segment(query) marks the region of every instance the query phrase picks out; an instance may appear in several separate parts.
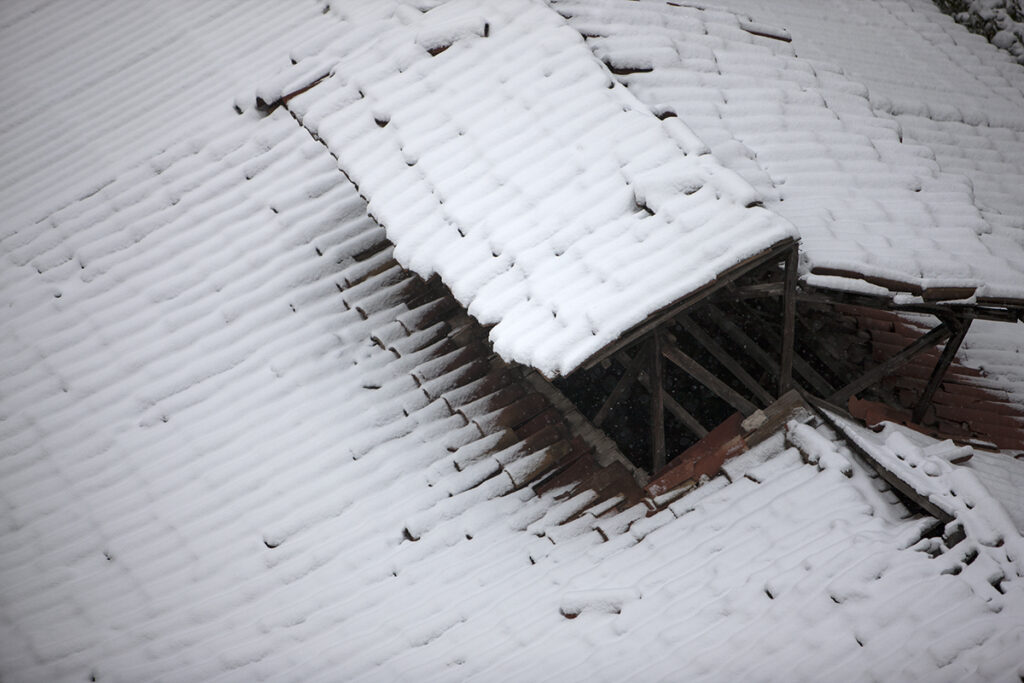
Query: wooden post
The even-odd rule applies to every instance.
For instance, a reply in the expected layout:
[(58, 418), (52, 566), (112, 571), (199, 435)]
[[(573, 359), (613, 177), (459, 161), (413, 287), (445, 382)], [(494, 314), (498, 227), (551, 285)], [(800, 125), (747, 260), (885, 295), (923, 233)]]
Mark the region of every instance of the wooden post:
[(920, 424), (933, 397), (969, 330), (972, 320), (971, 318), (955, 322), (956, 332), (947, 341), (942, 353), (931, 374), (925, 389), (915, 407), (912, 416), (913, 422)]
[(794, 354), (796, 303), (796, 292), (798, 261), (798, 249), (795, 245), (786, 255), (785, 266), (785, 286), (783, 304), (784, 309), (783, 322), (783, 330), (778, 394), (781, 398), (792, 386), (792, 373)]
[(652, 334), (649, 374), (652, 450), (652, 471), (656, 473), (665, 467), (666, 461), (666, 454), (664, 412), (665, 408), (663, 383), (662, 337), (659, 330), (655, 330)]
[(942, 322), (926, 334), (880, 365), (874, 368), (828, 397), (829, 402), (839, 405), (845, 405), (848, 399), (868, 387), (885, 377), (904, 365), (917, 355), (934, 345), (940, 343), (950, 335), (950, 327), (946, 322)]

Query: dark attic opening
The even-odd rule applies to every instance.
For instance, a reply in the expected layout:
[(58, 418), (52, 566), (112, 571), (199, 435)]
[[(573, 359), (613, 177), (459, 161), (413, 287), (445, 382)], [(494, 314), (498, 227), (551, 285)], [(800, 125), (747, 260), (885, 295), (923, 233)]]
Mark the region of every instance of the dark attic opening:
[(936, 437), (984, 448), (1020, 448), (1024, 443), (1024, 412), (986, 388), (983, 372), (955, 364), (956, 355), (975, 319), (1015, 324), (1024, 318), (1022, 302), (920, 301), (902, 305), (887, 297), (874, 297), (812, 287), (796, 281), (797, 243), (783, 243), (719, 276), (715, 282), (645, 322), (569, 376), (554, 383), (594, 425), (604, 431), (634, 465), (653, 475), (653, 490), (662, 479), (683, 480), (716, 473), (725, 460), (742, 452), (810, 405), (848, 413), (871, 426), (887, 421), (903, 424)]
[[(678, 465), (677, 460), (696, 459), (695, 446), (723, 425), (735, 426), (776, 403), (776, 398), (790, 389), (795, 324), (796, 242), (786, 241), (720, 275), (714, 282), (651, 318), (569, 376), (554, 382), (589, 420), (615, 441), (625, 456), (636, 466), (652, 474)], [(755, 305), (746, 304), (744, 293), (759, 297)], [(763, 291), (776, 291), (783, 296), (764, 297)], [(706, 464), (710, 475), (720, 464)]]

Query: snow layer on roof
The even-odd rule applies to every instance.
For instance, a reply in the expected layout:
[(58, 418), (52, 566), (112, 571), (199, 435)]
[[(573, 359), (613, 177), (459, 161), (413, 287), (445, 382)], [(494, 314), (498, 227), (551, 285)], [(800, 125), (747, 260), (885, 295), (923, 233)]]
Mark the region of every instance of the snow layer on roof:
[(981, 236), (997, 254), (1024, 245), (1024, 150), (1020, 149), (1024, 126), (1024, 70), (1011, 57), (955, 23), (928, 0), (872, 1), (854, 4), (833, 0), (811, 3), (784, 0), (780, 2), (757, 0), (712, 0), (707, 4), (757, 17), (791, 28), (799, 54), (839, 64), (847, 74), (868, 86), (872, 107), (895, 116), (905, 140), (929, 146), (942, 171), (965, 175), (971, 181), (975, 201), (992, 228), (992, 233)]
[[(979, 296), (1024, 297), (1024, 249), (995, 249), (979, 237), (991, 229), (973, 200), (972, 186), (964, 176), (943, 171), (929, 147), (900, 140), (900, 124), (888, 113), (873, 110), (866, 88), (830, 62), (797, 56), (802, 34), (793, 30), (793, 43), (758, 35), (737, 13), (661, 2), (559, 1), (554, 4), (585, 36), (597, 56), (624, 73), (618, 78), (655, 111), (675, 113), (709, 145), (716, 157), (750, 181), (766, 198), (766, 205), (798, 226), (808, 266), (822, 275), (861, 274), (867, 282), (912, 292), (947, 287), (976, 289)], [(874, 293), (872, 285), (811, 275), (811, 281)], [(775, 17), (767, 11), (754, 18)]]
[[(494, 349), (507, 359), (533, 366), (550, 376), (567, 373), (648, 316), (716, 278), (721, 272), (795, 234), (786, 222), (755, 204), (760, 198), (750, 185), (720, 164), (678, 119), (662, 122), (618, 84), (588, 51), (579, 35), (545, 5), (529, 0), (466, 2), (456, 0), (424, 13), (403, 5), (385, 19), (349, 19), (336, 43), (318, 48), (317, 60), (334, 59), (333, 76), (287, 104), (310, 130), (326, 144), (369, 202), (371, 214), (386, 228), (400, 262), (425, 277), (437, 273), (475, 318), (490, 326)], [(264, 101), (286, 94), (283, 83), (295, 81), (287, 73), (258, 92)]]
[[(259, 121), (221, 110), (219, 96), (201, 102), (193, 116), (162, 120), (162, 109), (130, 108), (140, 121), (119, 140), (114, 127), (96, 129), (111, 155), (64, 163), (91, 141), (73, 135), (14, 192), (0, 194), (4, 217), (37, 214), (38, 221), (10, 221), (0, 241), (0, 541), (0, 677), (4, 680), (495, 680), (756, 679), (1008, 679), (1023, 675), (1020, 581), (1008, 575), (999, 592), (988, 582), (994, 568), (1008, 574), (1015, 566), (1005, 547), (970, 541), (975, 559), (920, 537), (924, 520), (912, 516), (823, 433), (816, 442), (816, 465), (781, 447), (733, 468), (735, 483), (717, 479), (653, 517), (638, 509), (585, 508), (586, 492), (516, 490), (510, 472), (531, 464), (486, 452), (502, 435), (478, 403), (462, 406), (435, 393), (451, 381), (431, 360), (437, 327), (418, 328), (431, 311), (403, 309), (414, 279), (392, 260), (380, 230), (324, 150), (281, 111)], [(110, 179), (81, 200), (61, 199), (66, 190), (36, 181), (50, 175), (79, 189), (94, 175)], [(161, 53), (154, 51), (152, 79), (188, 86)], [(131, 103), (131, 95), (100, 78), (94, 96)], [(85, 40), (70, 54), (93, 59), (102, 40)], [(37, 115), (56, 126), (71, 112), (41, 108)], [(4, 156), (4, 178), (17, 177), (18, 157)], [(129, 13), (104, 15), (112, 32)], [(283, 26), (258, 23), (269, 40)], [(228, 60), (241, 70), (249, 57), (241, 52)], [(39, 81), (61, 76), (39, 65)], [(420, 540), (402, 540), (410, 527)]]
[(355, 190), (337, 171), (335, 161), (281, 110), (258, 122), (247, 117), (203, 132), (128, 171), (104, 189), (47, 217), (45, 229), (0, 240), (6, 265), (0, 272), (0, 291), (9, 322), (0, 338), (0, 498), (4, 509), (0, 563), (0, 674), (14, 680), (368, 680), (621, 680), (639, 675), (709, 681), (759, 678), (766, 671), (789, 680), (836, 679), (855, 671), (867, 678), (1004, 678), (1021, 673), (1021, 581), (1007, 578), (1000, 593), (988, 581), (994, 568), (1008, 574), (1014, 563), (973, 539), (974, 561), (920, 537), (926, 521), (911, 515), (824, 432), (802, 433), (807, 458), (780, 443), (730, 467), (737, 481), (716, 480), (651, 517), (645, 508), (588, 507), (588, 491), (570, 497), (567, 485), (539, 495), (511, 478), (532, 460), (487, 452), (502, 433), (475, 407), (429, 393), (434, 327), (419, 329), (404, 303), (412, 277), (394, 264)]
[(0, 235), (8, 235), (23, 222), (35, 222), (73, 199), (96, 191), (145, 154), (153, 154), (181, 140), (183, 127), (199, 128), (204, 121), (234, 119), (230, 94), (248, 88), (287, 61), (288, 47), (316, 35), (335, 23), (322, 15), (315, 3), (283, 3), (272, 0), (248, 0), (242, 12), (229, 2), (190, 0), (125, 2), (94, 0), (61, 0), (53, 1), (11, 0), (0, 3), (0, 83), (9, 106), (0, 124), (0, 185), (5, 213)]

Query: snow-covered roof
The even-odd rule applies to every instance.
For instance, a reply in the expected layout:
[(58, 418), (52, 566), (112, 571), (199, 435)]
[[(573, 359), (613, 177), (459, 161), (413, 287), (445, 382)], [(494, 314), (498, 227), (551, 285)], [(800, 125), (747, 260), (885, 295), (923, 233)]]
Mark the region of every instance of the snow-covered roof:
[[(905, 137), (899, 120), (873, 103), (865, 86), (827, 58), (833, 33), (863, 34), (835, 17), (862, 12), (862, 8), (792, 4), (793, 15), (814, 16), (816, 22), (775, 25), (789, 16), (774, 3), (761, 3), (747, 13), (735, 11), (756, 3), (719, 3), (733, 10), (658, 1), (631, 2), (558, 0), (554, 5), (586, 36), (595, 53), (617, 70), (632, 92), (655, 111), (675, 113), (705, 141), (717, 158), (751, 182), (766, 199), (766, 206), (791, 221), (799, 229), (808, 283), (869, 293), (904, 292), (936, 299), (1024, 298), (1024, 249), (1018, 244), (986, 239), (993, 228), (975, 200), (972, 182), (955, 164), (940, 165), (931, 149)], [(881, 42), (903, 46), (902, 36), (891, 36), (887, 11), (863, 12), (872, 18), (873, 41), (855, 43), (867, 60), (883, 60)], [(1004, 124), (1021, 119), (1021, 107), (1000, 92), (1000, 106), (989, 110), (989, 117)], [(828, 42), (809, 57), (804, 49), (806, 35), (821, 41), (820, 26), (828, 23)], [(931, 74), (912, 73), (927, 84), (945, 76), (944, 67), (934, 67)], [(982, 80), (980, 87), (995, 93), (1000, 87)], [(939, 15), (953, 30), (964, 30)], [(837, 40), (853, 48), (853, 38)], [(911, 46), (926, 42), (918, 35)]]
[[(40, 5), (0, 3), (0, 49), (21, 56), (19, 111), (0, 128), (3, 226), (0, 236), (0, 675), (3, 680), (497, 680), (756, 679), (1008, 679), (1020, 676), (1024, 626), (1020, 537), (970, 471), (947, 464), (948, 445), (858, 432), (860, 442), (908, 479), (926, 482), (939, 505), (964, 526), (965, 539), (951, 549), (925, 533), (932, 520), (913, 514), (824, 427), (799, 426), (739, 458), (719, 477), (657, 513), (569, 481), (546, 489), (521, 486), (545, 461), (544, 445), (565, 423), (558, 411), (543, 410), (530, 428), (508, 429), (498, 409), (531, 384), (495, 372), (480, 330), (448, 298), (396, 264), (384, 235), (329, 153), (281, 109), (263, 118), (235, 115), (229, 103), (235, 81), (287, 61), (287, 47), (336, 31), (338, 7), (253, 2), (241, 13), (218, 3), (96, 4), (60, 0)], [(80, 96), (61, 108), (44, 83)], [(120, 36), (140, 51), (107, 50)]]
[(758, 206), (761, 196), (740, 176), (722, 166), (679, 119), (660, 120), (616, 82), (588, 50), (579, 34), (543, 4), (530, 0), (452, 1), (424, 13), (402, 5), (383, 17), (349, 17), (337, 39), (256, 91), (268, 103), (330, 72), (331, 76), (287, 103), (306, 127), (325, 143), (368, 201), (371, 213), (386, 229), (399, 261), (424, 277), (437, 273), (477, 320), (493, 327), (489, 335), (498, 354), (553, 375), (566, 374), (650, 316), (710, 282), (733, 266), (795, 236), (788, 222)]

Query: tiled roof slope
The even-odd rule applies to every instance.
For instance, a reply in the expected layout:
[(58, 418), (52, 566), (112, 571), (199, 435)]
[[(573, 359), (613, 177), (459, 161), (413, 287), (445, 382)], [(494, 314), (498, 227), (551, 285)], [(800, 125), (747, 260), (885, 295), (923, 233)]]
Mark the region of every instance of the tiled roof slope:
[[(560, 0), (554, 4), (586, 36), (594, 52), (620, 74), (618, 78), (655, 111), (675, 113), (707, 143), (718, 158), (749, 180), (767, 199), (765, 205), (792, 221), (799, 229), (813, 284), (875, 292), (878, 286), (917, 293), (951, 288), (983, 297), (1024, 298), (1024, 248), (982, 238), (992, 229), (974, 201), (971, 183), (954, 168), (942, 168), (931, 149), (901, 137), (899, 121), (872, 106), (867, 89), (829, 61), (807, 58), (801, 49), (803, 33), (764, 26), (734, 12), (683, 3)], [(766, 3), (755, 19), (775, 18), (773, 3)], [(848, 30), (830, 14), (831, 32)], [(992, 117), (1009, 117), (1005, 107), (991, 111)], [(866, 282), (836, 277), (861, 274)], [(807, 13), (827, 13), (804, 3)], [(880, 59), (881, 50), (870, 51), (870, 58)]]
[[(488, 350), (483, 330), (443, 291), (398, 266), (386, 238), (328, 153), (283, 111), (258, 124), (238, 121), (176, 146), (122, 176), (99, 192), (48, 216), (41, 231), (0, 241), (7, 265), (0, 287), (7, 310), (0, 381), (0, 498), (6, 511), (3, 538), (10, 548), (0, 560), (0, 675), (17, 679), (150, 678), (173, 671), (209, 680), (281, 645), (293, 617), (279, 613), (282, 590), (295, 586), (290, 609), (310, 617), (341, 605), (314, 597), (346, 583), (361, 590), (398, 576), (394, 554), (429, 555), (438, 540), (467, 541), (507, 514), (534, 539), (573, 519), (573, 534), (596, 529), (595, 511), (612, 517), (637, 504), (640, 491), (621, 464), (600, 464), (547, 400)], [(526, 486), (551, 468), (569, 466), (573, 476), (546, 483), (542, 502)], [(450, 519), (461, 531), (400, 551)], [(230, 633), (232, 622), (249, 627), (240, 639)], [(511, 493), (503, 504), (486, 502)], [(280, 635), (258, 637), (268, 627)]]
[[(628, 677), (757, 678), (765, 669), (796, 681), (857, 670), (880, 678), (1018, 675), (1022, 633), (1015, 565), (991, 545), (999, 524), (973, 528), (966, 545), (948, 553), (921, 535), (924, 521), (908, 513), (824, 434), (797, 438), (809, 457), (775, 442), (729, 467), (735, 482), (719, 479), (649, 518), (645, 508), (574, 487), (572, 478), (546, 484), (542, 495), (521, 484), (551, 456), (549, 441), (558, 419), (500, 424), (519, 386), (486, 364), (479, 327), (452, 328), (453, 304), (395, 265), (382, 232), (321, 146), (281, 111), (257, 123), (247, 118), (204, 133), (133, 169), (95, 195), (54, 212), (38, 231), (0, 241), (7, 263), (0, 286), (7, 309), (0, 382), (0, 495), (6, 512), (0, 568), (0, 673), (13, 680), (272, 679), (386, 681), (406, 674), (421, 680), (621, 680)], [(1007, 578), (1000, 593), (988, 583), (994, 572)]]
[[(155, 125), (164, 112), (133, 108), (139, 130), (187, 138), (156, 156), (123, 141), (113, 161), (70, 164), (60, 177), (78, 188), (96, 173), (113, 174), (113, 182), (57, 210), (51, 185), (27, 182), (0, 197), (2, 210), (36, 204), (41, 221), (12, 221), (0, 241), (0, 591), (0, 679), (13, 681), (148, 680), (621, 680), (637, 678), (704, 680), (844, 678), (1006, 679), (1021, 675), (1022, 622), (1017, 547), (987, 500), (975, 507), (986, 515), (951, 552), (920, 533), (928, 522), (907, 511), (822, 431), (799, 435), (805, 454), (774, 444), (731, 465), (730, 473), (656, 514), (561, 479), (516, 488), (550, 453), (515, 452), (515, 440), (564, 435), (545, 410), (525, 424), (500, 422), (519, 382), (503, 383), (500, 363), (486, 363), (481, 334), (444, 297), (396, 265), (381, 230), (323, 149), (281, 110), (266, 118), (220, 117), (217, 97), (167, 129)], [(78, 48), (84, 58), (104, 43), (100, 32)], [(187, 89), (188, 79), (171, 69), (158, 77)], [(103, 28), (122, 30), (114, 14)], [(56, 159), (39, 172), (62, 171)], [(111, 96), (108, 82), (93, 95)]]
[(0, 6), (0, 82), (8, 108), (0, 123), (0, 191), (4, 208), (0, 236), (7, 236), (25, 221), (35, 221), (75, 199), (96, 191), (147, 154), (153, 154), (182, 139), (182, 126), (201, 127), (200, 120), (231, 117), (231, 93), (253, 87), (260, 74), (275, 70), (291, 45), (307, 40), (334, 25), (314, 2), (283, 3), (272, 0), (247, 0), (244, 13), (232, 3), (179, 0), (172, 2), (102, 2), (98, 0), (6, 0)]
[(941, 170), (970, 178), (975, 201), (990, 224), (993, 233), (981, 235), (996, 252), (1010, 247), (1010, 243), (1024, 244), (1024, 69), (1005, 53), (955, 23), (928, 0), (871, 1), (855, 4), (834, 0), (812, 3), (754, 0), (711, 0), (708, 4), (790, 28), (800, 55), (837, 63), (851, 77), (867, 86), (872, 107), (896, 117), (905, 140), (929, 146)]
[(437, 273), (473, 316), (488, 326), (495, 350), (504, 357), (536, 368), (549, 376), (567, 373), (648, 316), (711, 281), (728, 268), (795, 234), (787, 222), (755, 205), (761, 197), (736, 174), (724, 168), (679, 120), (661, 121), (617, 83), (558, 15), (534, 0), (454, 1), (424, 13), (402, 5), (391, 14), (375, 10), (369, 18), (352, 15), (359, 6), (337, 5), (344, 16), (336, 42), (317, 45), (311, 56), (257, 92), (268, 103), (329, 72), (331, 76), (287, 103), (304, 125), (330, 148), (396, 246), (396, 259), (424, 277)]

